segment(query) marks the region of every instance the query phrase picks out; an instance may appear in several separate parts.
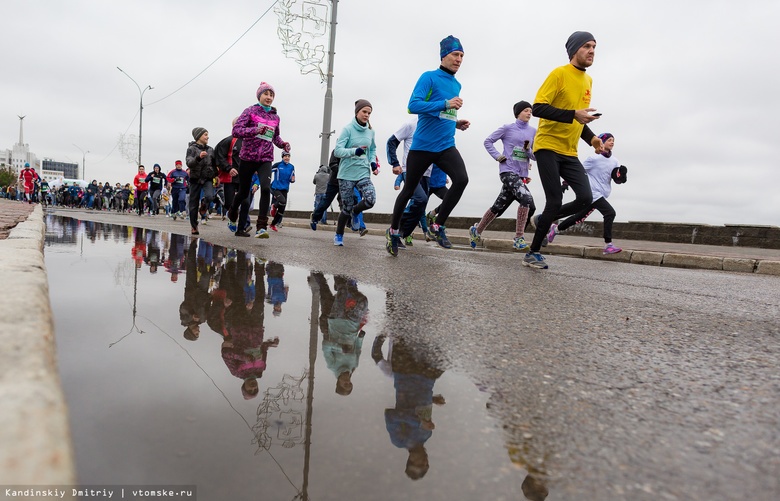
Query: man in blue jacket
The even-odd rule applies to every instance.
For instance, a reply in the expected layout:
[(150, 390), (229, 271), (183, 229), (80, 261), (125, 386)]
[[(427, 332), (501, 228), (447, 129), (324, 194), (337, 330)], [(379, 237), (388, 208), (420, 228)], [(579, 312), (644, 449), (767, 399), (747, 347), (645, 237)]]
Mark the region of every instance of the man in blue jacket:
[(427, 168), (434, 162), (451, 178), (452, 184), (430, 229), (440, 246), (448, 249), (452, 246), (445, 233), (445, 222), (451, 212), (457, 204), (469, 181), (464, 161), (456, 147), (454, 137), (456, 129), (466, 130), (471, 123), (467, 120), (459, 119), (457, 114), (464, 102), (459, 96), (461, 85), (454, 77), (460, 67), (464, 56), (463, 46), (457, 38), (449, 36), (440, 42), (441, 65), (438, 69), (423, 73), (416, 84), (409, 101), (408, 112), (418, 115), (418, 123), (407, 160), (406, 181), (395, 202), (390, 228), (386, 232), (386, 250), (396, 257), (401, 235), (399, 229), (404, 210)]

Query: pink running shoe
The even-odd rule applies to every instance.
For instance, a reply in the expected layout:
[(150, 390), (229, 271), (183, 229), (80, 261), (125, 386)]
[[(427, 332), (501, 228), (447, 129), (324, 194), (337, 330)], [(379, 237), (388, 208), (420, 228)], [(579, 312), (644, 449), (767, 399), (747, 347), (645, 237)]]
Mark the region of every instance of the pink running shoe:
[(605, 255), (612, 254), (616, 254), (622, 251), (622, 249), (613, 245), (614, 244), (610, 243), (608, 244), (607, 244), (603, 251), (604, 256)]

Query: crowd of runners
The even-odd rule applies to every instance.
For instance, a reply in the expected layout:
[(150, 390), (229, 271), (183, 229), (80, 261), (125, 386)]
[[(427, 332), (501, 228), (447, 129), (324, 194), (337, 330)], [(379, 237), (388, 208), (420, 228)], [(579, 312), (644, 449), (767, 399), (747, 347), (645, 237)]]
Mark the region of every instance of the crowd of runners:
[[(593, 63), (597, 41), (589, 32), (577, 31), (565, 43), (569, 63), (552, 70), (539, 89), (533, 101), (520, 100), (512, 106), (514, 121), (500, 126), (483, 141), (486, 151), (497, 163), (502, 186), (498, 196), (469, 231), (472, 248), (480, 245), (483, 231), (517, 201), (514, 249), (524, 252), (522, 264), (545, 270), (548, 266), (540, 249), (554, 240), (559, 233), (587, 218), (596, 209), (604, 218), (605, 255), (622, 251), (612, 243), (611, 231), (616, 212), (607, 201), (613, 182), (620, 184), (626, 181), (627, 170), (613, 155), (615, 136), (611, 133), (594, 134), (589, 125), (601, 116), (591, 105), (592, 78), (585, 72)], [(257, 102), (246, 108), (233, 122), (232, 133), (211, 148), (207, 129), (194, 127), (184, 162), (178, 161), (166, 175), (156, 163), (149, 173), (140, 165), (132, 187), (93, 182), (82, 191), (62, 186), (63, 196), (47, 197), (56, 203), (153, 215), (161, 214), (189, 220), (192, 235), (199, 235), (199, 224), (218, 214), (237, 237), (268, 238), (281, 224), (291, 183), (295, 183), (295, 168), (290, 162), (291, 145), (281, 137), (279, 114), (273, 104), (276, 94), (273, 86), (263, 81), (256, 92)], [(392, 257), (413, 242), (412, 234), (419, 225), (426, 239), (446, 249), (452, 248), (446, 232), (446, 222), (469, 182), (466, 166), (455, 144), (456, 130), (466, 131), (471, 123), (458, 115), (463, 103), (456, 74), (464, 60), (464, 46), (452, 35), (440, 41), (440, 67), (420, 75), (406, 108), (415, 117), (386, 140), (386, 156), (393, 172), (398, 192), (384, 246)], [(314, 177), (315, 201), (310, 223), (312, 231), (327, 220), (327, 210), (336, 199), (340, 205), (333, 245), (343, 246), (346, 226), (363, 237), (367, 232), (361, 214), (376, 204), (376, 191), (370, 176), (379, 174), (380, 165), (375, 134), (370, 121), (373, 107), (367, 99), (356, 100), (353, 119), (340, 131), (328, 165), (322, 165)], [(535, 160), (546, 202), (538, 215), (529, 186), (531, 162)], [(593, 148), (593, 154), (581, 163), (577, 155), (579, 139)], [(253, 204), (259, 209), (253, 230), (249, 213)], [(440, 204), (428, 211), (429, 196), (440, 197)], [(571, 188), (575, 199), (563, 204), (564, 192)], [(273, 164), (275, 148), (282, 150), (282, 161)], [(527, 226), (535, 229), (529, 243), (524, 236)], [(528, 124), (533, 115), (539, 119), (538, 130)], [(397, 150), (403, 144), (400, 158)]]

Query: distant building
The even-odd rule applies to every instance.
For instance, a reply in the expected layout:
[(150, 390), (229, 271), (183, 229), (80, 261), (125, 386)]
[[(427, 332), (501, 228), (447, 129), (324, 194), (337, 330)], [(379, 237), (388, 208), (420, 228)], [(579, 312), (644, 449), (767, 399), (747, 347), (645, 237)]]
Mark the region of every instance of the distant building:
[[(48, 172), (57, 172), (59, 176), (66, 178), (79, 178), (79, 165), (74, 163), (69, 163), (57, 161), (52, 159), (44, 158), (42, 165), (42, 170), (44, 173)], [(48, 177), (47, 180), (51, 180)]]
[(29, 144), (24, 143), (23, 134), (23, 122), (24, 116), (19, 116), (20, 121), (19, 140), (11, 149), (0, 150), (0, 164), (4, 164), (12, 169), (18, 174), (24, 167), (25, 163), (29, 163), (34, 168), (38, 174), (49, 182), (62, 182), (64, 178), (79, 179), (79, 164), (58, 161), (48, 158), (44, 158), (43, 162), (39, 161), (36, 155), (30, 151)]

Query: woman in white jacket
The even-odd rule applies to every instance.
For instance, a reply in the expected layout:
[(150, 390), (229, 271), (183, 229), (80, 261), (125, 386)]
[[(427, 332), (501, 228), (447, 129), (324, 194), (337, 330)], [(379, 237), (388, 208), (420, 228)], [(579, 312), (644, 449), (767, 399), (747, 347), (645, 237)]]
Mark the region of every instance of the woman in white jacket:
[(625, 183), (627, 169), (621, 165), (612, 153), (614, 145), (614, 136), (610, 133), (604, 133), (599, 136), (604, 145), (602, 153), (587, 158), (583, 163), (590, 183), (593, 199), (590, 205), (579, 212), (567, 218), (558, 225), (552, 224), (547, 236), (548, 242), (553, 242), (556, 235), (574, 225), (583, 222), (594, 210), (598, 210), (603, 216), (603, 235), (606, 246), (603, 251), (604, 254), (616, 254), (623, 250), (613, 245), (612, 240), (612, 225), (617, 213), (607, 200), (611, 192), (611, 183), (614, 178), (618, 184)]

